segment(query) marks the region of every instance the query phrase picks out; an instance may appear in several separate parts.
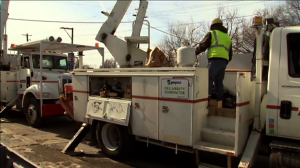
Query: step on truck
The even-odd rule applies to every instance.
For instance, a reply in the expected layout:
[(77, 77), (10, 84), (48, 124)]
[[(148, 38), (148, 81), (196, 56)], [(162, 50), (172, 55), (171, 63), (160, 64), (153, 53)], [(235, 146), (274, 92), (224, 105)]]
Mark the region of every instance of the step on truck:
[(73, 100), (68, 102), (72, 104), (67, 110), (73, 114), (74, 120), (84, 123), (82, 127), (65, 148), (62, 152), (72, 151), (89, 131), (104, 153), (111, 158), (118, 159), (127, 156), (131, 149), (134, 140), (143, 141), (146, 145), (153, 144), (173, 149), (177, 152), (181, 151), (195, 153), (197, 167), (215, 167), (220, 165), (213, 165), (199, 162), (199, 151), (203, 151), (225, 155), (227, 159), (227, 165), (221, 165), (229, 168), (234, 167), (231, 161), (233, 157), (241, 158), (238, 168), (248, 168), (253, 166), (260, 147), (266, 144), (270, 150), (270, 167), (300, 167), (299, 158), (299, 146), (300, 132), (297, 126), (300, 120), (299, 115), (299, 96), (300, 68), (299, 64), (300, 52), (298, 45), (300, 37), (300, 26), (282, 27), (271, 18), (264, 19), (260, 17), (253, 18), (253, 29), (256, 29), (254, 54), (234, 55), (232, 61), (228, 64), (224, 81), (224, 89), (235, 97), (230, 100), (224, 100), (223, 104), (230, 101), (234, 106), (230, 108), (222, 107), (222, 103), (212, 100), (208, 100), (208, 78), (207, 59), (205, 55), (201, 56), (200, 67), (192, 67), (195, 60), (194, 48), (188, 47), (183, 47), (178, 50), (177, 62), (180, 67), (134, 67), (135, 62), (145, 62), (148, 53), (140, 49), (136, 44), (150, 42), (149, 36), (139, 36), (143, 25), (148, 1), (140, 1), (139, 11), (133, 26), (133, 32), (131, 37), (126, 37), (124, 41), (113, 35), (132, 1), (117, 1), (111, 13), (103, 12), (108, 18), (99, 31), (95, 39), (105, 44), (121, 68), (87, 70), (81, 69), (75, 69), (72, 74)]

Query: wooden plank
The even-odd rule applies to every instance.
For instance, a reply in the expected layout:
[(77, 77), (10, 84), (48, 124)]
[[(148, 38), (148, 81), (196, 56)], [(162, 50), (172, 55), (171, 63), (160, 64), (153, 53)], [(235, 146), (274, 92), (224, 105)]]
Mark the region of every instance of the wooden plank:
[(223, 108), (209, 107), (208, 106), (209, 113), (208, 111), (208, 116), (219, 116), (231, 118), (236, 118), (236, 109)]
[(251, 69), (225, 69), (225, 72), (251, 72)]

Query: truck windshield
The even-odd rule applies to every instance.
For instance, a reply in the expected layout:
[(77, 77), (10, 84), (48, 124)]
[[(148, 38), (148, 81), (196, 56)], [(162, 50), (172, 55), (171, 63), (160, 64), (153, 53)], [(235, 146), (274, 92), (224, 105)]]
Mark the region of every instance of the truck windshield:
[[(42, 58), (43, 69), (63, 69), (67, 70), (67, 57), (59, 56), (47, 55), (43, 55)], [(32, 55), (33, 68), (40, 68), (40, 55)]]

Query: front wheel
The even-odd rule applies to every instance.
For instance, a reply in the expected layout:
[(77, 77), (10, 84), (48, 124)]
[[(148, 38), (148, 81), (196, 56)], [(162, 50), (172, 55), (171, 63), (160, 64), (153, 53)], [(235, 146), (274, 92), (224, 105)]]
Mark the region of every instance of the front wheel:
[(126, 127), (121, 126), (109, 123), (104, 123), (98, 122), (97, 126), (96, 133), (97, 140), (102, 152), (103, 152), (109, 157), (113, 159), (123, 159), (127, 157), (131, 153), (133, 142), (133, 136), (128, 134)]
[(38, 128), (42, 126), (42, 119), (40, 111), (40, 104), (35, 98), (31, 98), (25, 103), (24, 108), (24, 110), (28, 124), (33, 127), (36, 128)]

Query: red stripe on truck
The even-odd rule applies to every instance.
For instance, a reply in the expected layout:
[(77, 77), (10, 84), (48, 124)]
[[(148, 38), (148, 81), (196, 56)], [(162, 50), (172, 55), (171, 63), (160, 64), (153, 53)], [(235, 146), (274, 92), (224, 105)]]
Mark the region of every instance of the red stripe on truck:
[(169, 101), (176, 102), (191, 103), (196, 103), (201, 102), (208, 101), (208, 98), (199, 99), (195, 100), (184, 100), (178, 99), (162, 98), (156, 97), (142, 96), (132, 95), (132, 98), (145, 99), (154, 100)]
[(82, 93), (89, 93), (89, 91), (83, 91), (77, 90), (73, 90), (73, 92)]
[[(278, 106), (272, 105), (267, 105), (266, 108), (269, 109), (276, 109), (278, 110), (282, 107)], [(297, 111), (300, 109), (297, 107), (292, 107), (292, 111)]]
[(237, 103), (236, 106), (239, 107), (245, 106), (251, 103), (249, 102), (251, 101), (246, 101), (248, 102)]
[[(58, 83), (58, 81), (42, 81), (42, 83)], [(40, 81), (30, 81), (36, 83), (40, 83)]]

